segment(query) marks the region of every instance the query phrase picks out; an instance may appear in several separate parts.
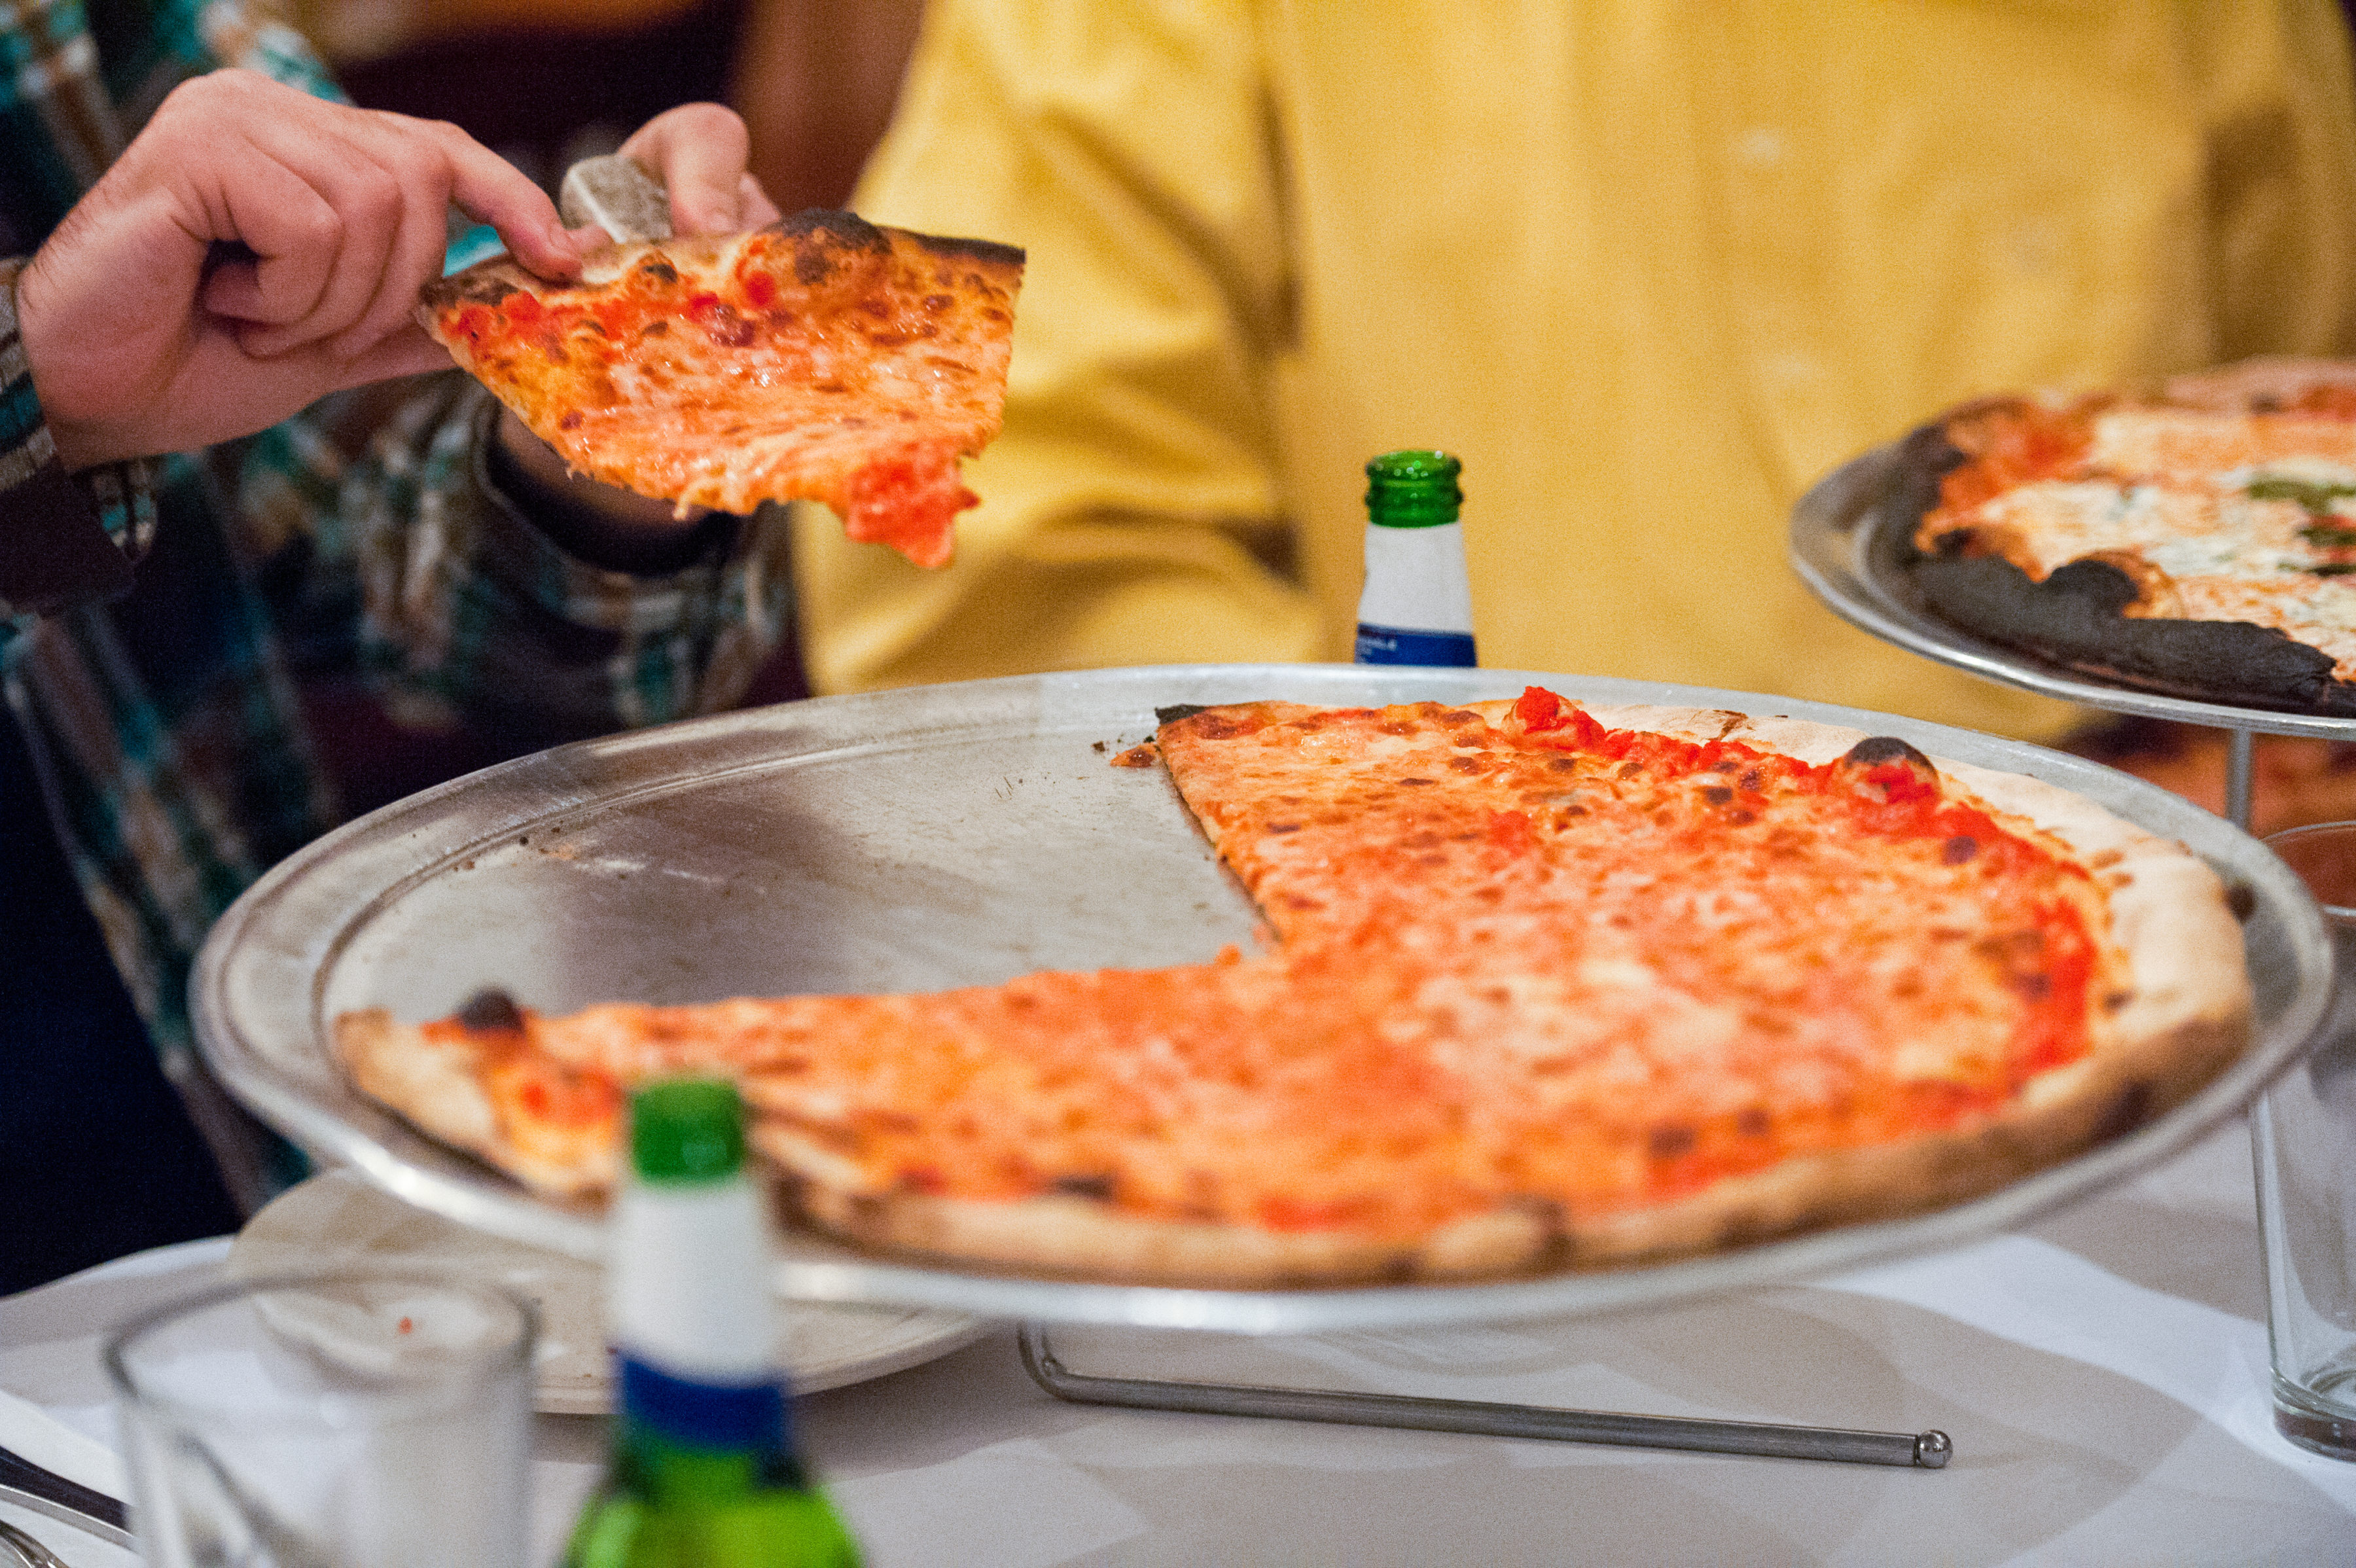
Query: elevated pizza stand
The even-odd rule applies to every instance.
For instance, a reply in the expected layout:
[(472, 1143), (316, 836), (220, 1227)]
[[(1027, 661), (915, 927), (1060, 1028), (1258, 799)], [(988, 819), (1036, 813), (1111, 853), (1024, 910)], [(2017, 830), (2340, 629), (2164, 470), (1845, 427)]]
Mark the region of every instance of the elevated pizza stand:
[(382, 1005), (409, 1019), (444, 1015), (491, 983), (550, 1012), (625, 996), (659, 1004), (796, 992), (920, 990), (999, 982), (1031, 970), (1203, 962), (1229, 942), (1250, 945), (1256, 916), (1159, 770), (1109, 768), (1109, 756), (1151, 735), (1160, 705), (1280, 698), (1340, 704), (1511, 697), (1533, 682), (1591, 702), (1742, 708), (1900, 736), (1931, 755), (2045, 777), (2192, 848), (2249, 895), (2244, 940), (2255, 989), (2257, 1034), (2248, 1055), (2191, 1100), (2146, 1127), (1978, 1200), (1896, 1222), (1849, 1227), (1656, 1266), (1463, 1284), (1221, 1291), (1122, 1284), (881, 1259), (798, 1230), (782, 1235), (776, 1288), (788, 1298), (938, 1307), (1026, 1322), (1025, 1352), (1044, 1383), (1068, 1398), (1581, 1438), (1935, 1465), (1945, 1452), (1922, 1434), (1857, 1434), (1485, 1407), (1461, 1410), (1304, 1391), (1209, 1390), (1078, 1377), (1057, 1365), (1038, 1325), (1081, 1322), (1284, 1335), (1568, 1316), (1684, 1301), (1942, 1249), (2019, 1225), (2164, 1160), (2233, 1117), (2297, 1054), (2329, 998), (2330, 954), (2319, 914), (2290, 872), (2244, 833), (2154, 785), (2046, 749), (1914, 721), (1720, 691), (1528, 672), (1211, 665), (1049, 675), (798, 703), (558, 747), (399, 801), (324, 838), (267, 874), (219, 923), (200, 955), (193, 1000), (201, 1050), (215, 1072), (247, 1105), (326, 1163), (347, 1165), (406, 1201), (488, 1233), (592, 1260), (603, 1245), (596, 1210), (538, 1199), (478, 1163), (427, 1140), (354, 1090), (331, 1055), (331, 1021), (348, 1009)]

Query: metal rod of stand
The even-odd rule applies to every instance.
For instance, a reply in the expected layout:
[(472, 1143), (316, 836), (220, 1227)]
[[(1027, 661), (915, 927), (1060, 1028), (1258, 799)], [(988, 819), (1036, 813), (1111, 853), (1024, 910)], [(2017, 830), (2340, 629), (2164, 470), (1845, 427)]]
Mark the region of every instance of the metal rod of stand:
[(2229, 731), (2226, 786), (2226, 818), (2246, 832), (2251, 830), (2253, 813), (2254, 782), (2254, 733), (2246, 729), (2235, 728)]
[(1939, 1469), (1952, 1455), (1952, 1444), (1944, 1432), (1893, 1433), (1644, 1415), (1344, 1391), (1102, 1377), (1071, 1372), (1055, 1357), (1043, 1326), (1029, 1321), (1019, 1326), (1019, 1345), (1026, 1371), (1048, 1393), (1072, 1402), (1685, 1450)]

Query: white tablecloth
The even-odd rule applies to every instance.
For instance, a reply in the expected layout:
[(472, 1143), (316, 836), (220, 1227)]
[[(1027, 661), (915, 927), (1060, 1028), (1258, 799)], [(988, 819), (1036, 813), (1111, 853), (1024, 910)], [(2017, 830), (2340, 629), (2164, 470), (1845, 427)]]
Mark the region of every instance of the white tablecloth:
[[(2272, 1432), (2247, 1138), (2237, 1126), (2150, 1176), (2029, 1230), (1943, 1254), (1824, 1282), (1623, 1317), (1276, 1341), (1055, 1329), (1056, 1352), (1074, 1370), (1354, 1388), (1437, 1396), (1951, 1434), (1955, 1458), (1939, 1472), (1098, 1408), (1056, 1402), (1023, 1373), (1009, 1328), (927, 1365), (802, 1401), (801, 1442), (877, 1567), (1044, 1568), (1051, 1564), (1509, 1564), (1696, 1563), (1980, 1565), (2356, 1563), (2356, 1466), (2305, 1455)], [(105, 1322), (215, 1274), (226, 1242), (151, 1253), (0, 1302), (0, 1384), (97, 1436), (112, 1434), (95, 1347)], [(584, 1417), (541, 1417), (537, 1507), (543, 1563), (595, 1472), (603, 1423)]]

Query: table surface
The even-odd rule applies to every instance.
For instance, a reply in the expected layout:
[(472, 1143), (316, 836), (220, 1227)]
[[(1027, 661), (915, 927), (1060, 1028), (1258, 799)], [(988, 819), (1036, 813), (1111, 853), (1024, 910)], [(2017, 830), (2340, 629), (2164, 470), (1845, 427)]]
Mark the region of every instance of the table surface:
[[(1045, 1568), (1051, 1564), (1352, 1563), (2229, 1564), (2356, 1563), (2356, 1466), (2303, 1454), (2273, 1433), (2247, 1136), (2238, 1123), (2151, 1174), (2031, 1228), (1952, 1251), (1823, 1281), (1615, 1317), (1272, 1340), (1059, 1327), (1056, 1353), (1075, 1371), (1359, 1389), (1448, 1398), (1950, 1434), (1955, 1458), (1939, 1472), (1089, 1407), (1055, 1402), (1022, 1371), (1011, 1326), (929, 1364), (801, 1401), (801, 1444), (876, 1567)], [(0, 1385), (102, 1438), (112, 1433), (95, 1346), (107, 1321), (217, 1274), (225, 1240), (142, 1255), (0, 1302)], [(544, 1563), (597, 1468), (604, 1424), (592, 1417), (539, 1418), (535, 1531)], [(129, 1557), (102, 1548), (73, 1558), (74, 1568), (113, 1568)]]

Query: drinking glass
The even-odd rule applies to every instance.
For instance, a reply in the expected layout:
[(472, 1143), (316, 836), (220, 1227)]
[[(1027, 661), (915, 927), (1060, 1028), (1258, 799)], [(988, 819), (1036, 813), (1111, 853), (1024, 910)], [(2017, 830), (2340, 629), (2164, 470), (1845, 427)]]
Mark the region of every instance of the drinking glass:
[(341, 1269), (332, 1273), (243, 1281), (160, 1306), (123, 1324), (108, 1337), (103, 1356), (115, 1391), (137, 1535), (145, 1562), (159, 1568), (512, 1568), (526, 1553), (535, 1314), (530, 1304), (496, 1287), (424, 1273)]
[(2263, 1096), (2253, 1111), (2253, 1135), (2262, 1246), (2266, 1273), (2275, 1420), (2282, 1434), (2305, 1448), (2334, 1457), (2356, 1460), (2356, 821), (2294, 828), (2265, 840), (2318, 898), (2331, 934), (2335, 961), (2334, 995), (2308, 1052)]

